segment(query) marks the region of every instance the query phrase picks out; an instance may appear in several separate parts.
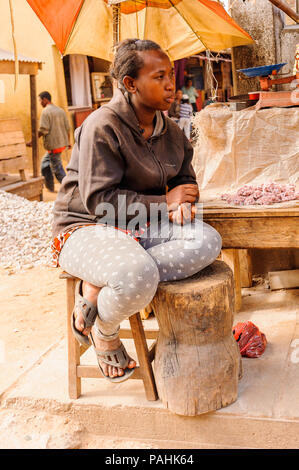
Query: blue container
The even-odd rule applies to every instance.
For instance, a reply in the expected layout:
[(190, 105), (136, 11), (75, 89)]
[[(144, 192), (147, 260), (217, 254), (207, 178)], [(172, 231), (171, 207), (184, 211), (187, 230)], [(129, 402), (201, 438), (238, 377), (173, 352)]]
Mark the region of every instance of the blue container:
[(263, 77), (271, 75), (274, 70), (278, 71), (287, 63), (282, 63), (278, 64), (271, 65), (265, 66), (263, 66), (237, 70), (238, 72), (242, 72), (243, 73), (247, 76), (252, 78), (260, 76)]

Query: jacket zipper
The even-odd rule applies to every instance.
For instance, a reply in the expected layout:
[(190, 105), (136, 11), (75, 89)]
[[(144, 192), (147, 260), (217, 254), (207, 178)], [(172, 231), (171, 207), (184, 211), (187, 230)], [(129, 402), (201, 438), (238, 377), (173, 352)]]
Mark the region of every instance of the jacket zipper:
[(164, 169), (161, 163), (157, 157), (156, 156), (153, 150), (151, 145), (146, 141), (146, 146), (147, 144), (148, 149), (152, 155), (154, 160), (157, 164), (160, 170), (162, 178), (161, 185), (163, 187), (167, 186), (166, 185), (166, 175), (164, 171)]

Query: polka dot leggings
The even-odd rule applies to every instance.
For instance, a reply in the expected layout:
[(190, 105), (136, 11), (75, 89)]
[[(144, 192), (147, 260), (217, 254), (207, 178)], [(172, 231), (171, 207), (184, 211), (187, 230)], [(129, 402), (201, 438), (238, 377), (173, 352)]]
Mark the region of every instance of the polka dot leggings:
[(66, 241), (59, 256), (59, 265), (67, 272), (96, 286), (101, 287), (98, 297), (98, 316), (96, 325), (102, 334), (116, 338), (120, 323), (131, 315), (143, 309), (151, 302), (160, 281), (174, 281), (186, 278), (198, 272), (213, 262), (219, 255), (221, 248), (221, 238), (219, 234), (214, 228), (203, 222), (196, 219), (191, 223), (183, 228), (168, 222), (169, 230), (166, 236), (163, 236), (163, 221), (156, 230), (149, 226), (139, 243), (130, 236), (110, 226), (102, 226), (98, 225), (82, 227), (74, 232)]

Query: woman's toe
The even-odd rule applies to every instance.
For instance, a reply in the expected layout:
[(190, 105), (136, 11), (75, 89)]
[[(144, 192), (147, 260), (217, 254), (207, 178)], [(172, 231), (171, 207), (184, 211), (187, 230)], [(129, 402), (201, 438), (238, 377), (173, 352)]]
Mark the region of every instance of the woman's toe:
[(136, 368), (136, 363), (133, 359), (131, 360), (130, 361), (127, 367), (130, 369), (134, 368), (135, 366)]
[(103, 363), (102, 362), (101, 366), (104, 374), (107, 376), (109, 375), (109, 369), (108, 365), (107, 365)]

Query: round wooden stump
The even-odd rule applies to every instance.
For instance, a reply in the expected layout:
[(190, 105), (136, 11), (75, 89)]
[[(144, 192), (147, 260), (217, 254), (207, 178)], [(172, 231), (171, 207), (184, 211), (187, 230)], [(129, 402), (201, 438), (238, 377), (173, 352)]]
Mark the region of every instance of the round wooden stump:
[(233, 403), (237, 398), (238, 377), (241, 366), (241, 358), (238, 346), (232, 334), (234, 303), (234, 294), (233, 275), (231, 270), (223, 261), (215, 261), (213, 264), (188, 279), (174, 282), (164, 282), (160, 283), (152, 303), (160, 329), (156, 349), (154, 366), (156, 383), (159, 396), (165, 406), (171, 411), (180, 415), (193, 416), (215, 410)]

